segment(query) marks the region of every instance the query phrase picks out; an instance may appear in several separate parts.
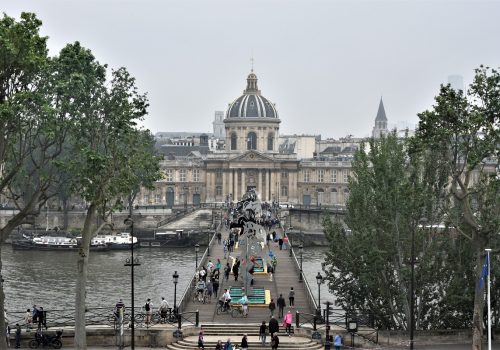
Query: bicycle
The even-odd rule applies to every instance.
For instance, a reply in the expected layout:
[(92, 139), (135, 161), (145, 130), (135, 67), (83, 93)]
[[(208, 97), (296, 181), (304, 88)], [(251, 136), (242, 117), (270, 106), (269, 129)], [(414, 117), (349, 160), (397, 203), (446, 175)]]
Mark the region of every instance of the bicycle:
[(107, 320), (110, 325), (113, 326), (114, 329), (118, 329), (120, 324), (126, 324), (128, 325), (131, 319), (131, 318), (130, 314), (126, 313), (123, 316), (123, 318), (120, 323), (119, 315), (115, 312), (111, 312), (113, 313), (107, 317), (109, 318)]
[(233, 318), (242, 317), (247, 317), (247, 313), (246, 315), (243, 310), (243, 305), (239, 304), (237, 305), (232, 307), (231, 314), (231, 315)]
[(230, 303), (226, 308), (225, 303), (225, 302), (221, 300), (219, 300), (216, 309), (216, 314), (218, 315), (224, 313), (231, 313), (233, 309), (233, 307)]

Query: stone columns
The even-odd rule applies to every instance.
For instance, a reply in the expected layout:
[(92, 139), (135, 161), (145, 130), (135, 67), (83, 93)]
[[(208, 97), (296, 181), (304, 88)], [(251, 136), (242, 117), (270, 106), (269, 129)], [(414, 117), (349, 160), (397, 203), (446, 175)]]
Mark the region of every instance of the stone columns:
[(233, 169), (229, 169), (229, 188), (228, 190), (231, 195), (234, 196), (233, 182), (233, 178), (234, 174), (233, 173)]
[(246, 181), (245, 170), (242, 169), (241, 184), (241, 191), (242, 191), (241, 195), (242, 195), (246, 193)]
[(228, 193), (227, 190), (226, 179), (227, 181), (227, 174), (225, 169), (223, 169), (222, 172), (222, 195), (223, 199), (225, 199)]
[(263, 190), (262, 177), (262, 170), (260, 169), (256, 170), (258, 171), (258, 190), (261, 195), (261, 199), (263, 202), (265, 194)]

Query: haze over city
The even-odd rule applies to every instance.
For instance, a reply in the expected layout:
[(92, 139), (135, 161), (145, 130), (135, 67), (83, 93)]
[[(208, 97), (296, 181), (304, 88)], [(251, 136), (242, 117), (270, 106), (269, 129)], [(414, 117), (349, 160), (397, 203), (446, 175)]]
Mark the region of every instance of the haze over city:
[(407, 1), (196, 1), (96, 1), (10, 1), (1, 8), (8, 15), (18, 18), (22, 11), (35, 12), (43, 22), (42, 34), (49, 36), (50, 53), (55, 56), (66, 43), (78, 41), (91, 50), (100, 62), (107, 63), (114, 68), (125, 66), (137, 80), (139, 88), (148, 94), (151, 105), (144, 126), (154, 133), (161, 131), (211, 132), (214, 111), (226, 109), (228, 104), (241, 94), (246, 85), (245, 80), (253, 65), (262, 94), (276, 105), (281, 121), (280, 134), (320, 134), (324, 137), (368, 136), (372, 129), (379, 102), (382, 95), (390, 127), (398, 124), (412, 126), (419, 121), (416, 114), (430, 107), (441, 83), (445, 83), (449, 75), (462, 75), (465, 84), (470, 83), (475, 69), (481, 64), (493, 67), (499, 67), (500, 2), (487, 1), (426, 1), (415, 3)]

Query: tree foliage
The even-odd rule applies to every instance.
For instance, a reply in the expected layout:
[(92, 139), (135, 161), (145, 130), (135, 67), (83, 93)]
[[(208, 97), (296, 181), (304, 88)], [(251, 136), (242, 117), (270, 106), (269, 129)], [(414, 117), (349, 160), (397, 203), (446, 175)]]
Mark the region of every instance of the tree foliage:
[[(468, 243), (470, 258), (465, 264), (464, 269), (474, 282), (473, 337), (473, 349), (481, 349), (483, 330), (484, 285), (481, 281), (482, 275), (482, 267), (485, 255), (484, 249), (488, 247), (499, 251), (500, 213), (500, 176), (498, 163), (500, 152), (500, 73), (496, 70), (481, 66), (476, 72), (474, 80), (466, 92), (453, 90), (450, 86), (442, 86), (433, 108), (419, 114), (420, 120), (414, 150), (423, 154), (431, 153), (439, 157), (437, 162), (432, 165), (441, 178), (445, 177), (447, 181), (442, 190), (443, 195), (442, 207), (445, 214), (446, 221), (456, 229)], [(493, 254), (493, 259), (499, 260)]]
[[(415, 244), (415, 273), (416, 327), (422, 329), (456, 327), (464, 327), (468, 314), (467, 304), (460, 298), (452, 299), (459, 295), (467, 295), (473, 289), (467, 281), (462, 269), (450, 274), (449, 266), (464, 253), (465, 249), (450, 249), (462, 245), (459, 237), (451, 241), (448, 234), (431, 223), (438, 223), (441, 215), (439, 193), (445, 179), (439, 177), (434, 168), (427, 166), (437, 161), (432, 153), (425, 158), (408, 153), (409, 139), (399, 140), (394, 132), (385, 137), (370, 140), (368, 149), (364, 144), (356, 154), (352, 166), (352, 176), (349, 183), (350, 193), (345, 220), (348, 230), (339, 222), (332, 222), (327, 218), (325, 222), (325, 229), (331, 248), (327, 255), (325, 267), (332, 292), (337, 296), (337, 303), (346, 310), (357, 310), (373, 313), (380, 328), (388, 329), (409, 329), (410, 309), (411, 254), (412, 236)], [(445, 317), (451, 309), (454, 313), (454, 318)], [(449, 250), (455, 254), (441, 254)], [(463, 288), (457, 295), (457, 286)]]

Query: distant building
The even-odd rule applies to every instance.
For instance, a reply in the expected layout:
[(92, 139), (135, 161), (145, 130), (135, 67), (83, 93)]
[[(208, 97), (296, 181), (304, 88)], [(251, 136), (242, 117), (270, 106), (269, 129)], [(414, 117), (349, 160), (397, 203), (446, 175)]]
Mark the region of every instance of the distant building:
[(379, 106), (375, 120), (375, 124), (373, 129), (372, 132), (372, 137), (374, 138), (378, 138), (382, 135), (384, 136), (388, 134), (387, 119), (383, 102), (382, 97), (380, 100)]
[[(156, 133), (158, 148), (165, 156), (160, 165), (165, 177), (157, 182), (153, 191), (143, 189), (136, 199), (136, 204), (142, 205), (155, 204), (165, 204), (169, 206), (196, 205), (203, 202), (216, 202), (237, 201), (249, 188), (255, 188), (262, 201), (270, 202), (274, 201), (316, 206), (344, 206), (349, 194), (348, 183), (351, 172), (351, 161), (362, 139), (355, 139), (350, 135), (339, 140), (328, 139), (322, 141), (320, 135), (280, 135), (280, 119), (275, 104), (263, 96), (258, 88), (256, 75), (253, 71), (248, 75), (246, 88), (242, 94), (229, 104), (225, 115), (218, 111), (215, 115), (213, 135), (198, 133)], [(387, 134), (387, 121), (383, 104), (381, 99), (375, 122), (374, 135)], [(223, 126), (223, 132), (221, 136), (221, 121)]]

